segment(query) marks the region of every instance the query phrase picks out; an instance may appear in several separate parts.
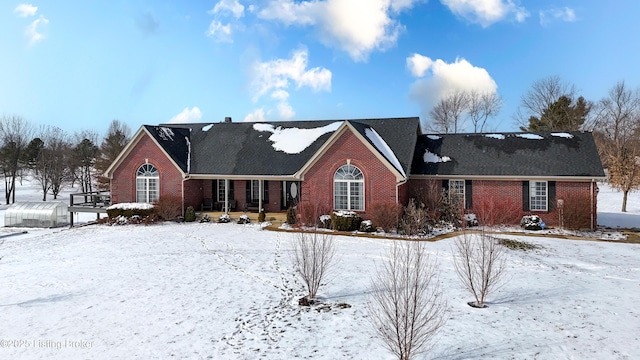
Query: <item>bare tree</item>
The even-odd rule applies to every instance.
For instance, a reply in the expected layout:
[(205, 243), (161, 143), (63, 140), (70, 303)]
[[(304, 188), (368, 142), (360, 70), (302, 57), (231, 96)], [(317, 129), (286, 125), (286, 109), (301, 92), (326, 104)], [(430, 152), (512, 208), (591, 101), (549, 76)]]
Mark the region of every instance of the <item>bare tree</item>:
[(431, 122), (428, 130), (443, 133), (457, 133), (458, 131), (463, 129), (463, 115), (467, 108), (468, 100), (467, 92), (456, 90), (443, 97), (434, 107), (430, 112)]
[(525, 94), (521, 96), (520, 105), (515, 116), (518, 123), (522, 128), (528, 128), (530, 118), (535, 117), (539, 119), (543, 117), (546, 109), (549, 109), (561, 96), (565, 96), (573, 100), (576, 92), (575, 85), (565, 82), (557, 75), (543, 78), (534, 82), (529, 90)]
[(332, 235), (313, 231), (309, 232), (301, 231), (296, 234), (292, 241), (293, 249), (293, 261), (296, 271), (302, 279), (307, 288), (308, 294), (306, 298), (310, 303), (315, 299), (317, 292), (320, 287), (327, 278), (331, 268), (333, 258), (335, 254), (335, 247)]
[(43, 193), (43, 201), (46, 201), (47, 194), (51, 192), (55, 199), (64, 186), (70, 179), (70, 172), (69, 167), (71, 148), (67, 134), (59, 128), (50, 126), (42, 126), (39, 131), (38, 139), (42, 140), (42, 147), (35, 158), (35, 162), (32, 175), (39, 184)]
[(473, 132), (483, 132), (487, 130), (486, 128), (488, 119), (496, 116), (501, 110), (503, 102), (502, 98), (496, 92), (485, 92), (481, 93), (476, 90), (473, 90), (467, 93), (468, 101), (467, 108), (468, 116), (473, 126)]
[(438, 272), (436, 263), (431, 261), (423, 242), (394, 242), (388, 253), (387, 259), (372, 278), (372, 294), (367, 306), (370, 322), (386, 348), (394, 354), (399, 360), (407, 360), (427, 351), (429, 347), (429, 342), (446, 321), (446, 302), (442, 296), (438, 279)]
[(98, 136), (96, 132), (92, 131), (82, 131), (82, 132), (75, 134), (75, 145), (72, 151), (71, 164), (71, 168), (74, 179), (79, 181), (81, 186), (81, 191), (84, 193), (93, 191), (94, 167), (99, 151), (98, 145), (96, 145)]
[(21, 172), (23, 168), (20, 160), (31, 138), (33, 130), (32, 125), (21, 117), (15, 116), (2, 116), (0, 119), (0, 165), (5, 182), (5, 199), (7, 204), (15, 202), (15, 188), (16, 178)]
[(455, 242), (454, 253), (454, 267), (459, 278), (463, 285), (475, 298), (475, 302), (470, 302), (469, 305), (475, 307), (485, 307), (485, 301), (488, 295), (500, 285), (504, 279), (506, 265), (505, 252), (505, 248), (499, 245), (496, 239), (491, 237), (483, 231), (478, 234), (471, 234), (467, 232), (456, 238)]
[(634, 90), (629, 89), (623, 81), (616, 84), (609, 92), (608, 97), (602, 99), (598, 104), (597, 114), (594, 124), (594, 137), (597, 142), (599, 152), (604, 164), (609, 169), (609, 181), (612, 187), (623, 192), (622, 212), (626, 212), (628, 193), (633, 190), (640, 188), (640, 89)]

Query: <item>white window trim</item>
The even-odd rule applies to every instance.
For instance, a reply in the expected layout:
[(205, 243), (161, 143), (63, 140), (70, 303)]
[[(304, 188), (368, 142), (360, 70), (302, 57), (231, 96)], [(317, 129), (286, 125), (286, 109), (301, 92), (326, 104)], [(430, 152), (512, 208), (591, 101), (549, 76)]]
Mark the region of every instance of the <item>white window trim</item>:
[(217, 179), (217, 190), (216, 199), (214, 199), (218, 202), (224, 202), (225, 200), (225, 195), (226, 191), (225, 190), (225, 186), (226, 180), (222, 179)]
[[(549, 205), (548, 207), (549, 195), (549, 186), (547, 181), (534, 181), (529, 181), (529, 207), (530, 211), (535, 211), (544, 212), (548, 211)], [(534, 197), (542, 197), (535, 192), (536, 184), (544, 183), (545, 190), (544, 201), (544, 209), (534, 209)]]
[(466, 209), (466, 182), (465, 180), (455, 179), (449, 179), (449, 191), (456, 189), (460, 188), (459, 187), (455, 187), (451, 185), (455, 183), (460, 183), (462, 184), (461, 189), (461, 193), (455, 193), (460, 195), (463, 209)]
[[(136, 172), (136, 180), (135, 184), (136, 188), (135, 190), (136, 198), (136, 202), (140, 202), (151, 203), (158, 200), (160, 196), (160, 179), (159, 172), (156, 167), (150, 164), (146, 163), (141, 165)], [(150, 180), (156, 180), (157, 188), (155, 191), (157, 196), (152, 202), (151, 200), (151, 192), (149, 184), (150, 184)], [(146, 175), (139, 175), (139, 173), (143, 167), (151, 167), (157, 175), (152, 176)], [(144, 180), (144, 189), (139, 189), (138, 184), (138, 180)], [(144, 191), (144, 199), (138, 199), (138, 193)]]
[[(350, 164), (346, 164), (337, 169), (334, 174), (333, 185), (333, 195), (334, 209), (338, 210), (355, 211), (365, 211), (366, 207), (365, 194), (366, 192), (364, 178), (364, 174), (359, 168), (355, 166)], [(339, 170), (347, 166), (350, 166), (354, 168), (359, 172), (363, 179), (357, 179), (353, 180), (347, 179), (343, 179), (337, 180), (336, 175)], [(336, 183), (345, 183), (346, 185), (347, 209), (338, 208), (336, 202)], [(354, 183), (361, 184), (362, 209), (354, 209), (354, 206), (352, 205), (351, 184)]]

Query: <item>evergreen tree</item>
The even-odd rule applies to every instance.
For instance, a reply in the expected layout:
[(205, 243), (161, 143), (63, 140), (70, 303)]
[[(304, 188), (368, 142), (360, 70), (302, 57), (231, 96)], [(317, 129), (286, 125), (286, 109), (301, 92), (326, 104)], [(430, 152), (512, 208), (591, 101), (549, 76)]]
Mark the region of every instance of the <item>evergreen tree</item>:
[(117, 120), (113, 120), (110, 125), (107, 133), (100, 147), (100, 155), (96, 158), (95, 167), (98, 174), (98, 188), (102, 190), (109, 190), (110, 180), (104, 176), (104, 173), (124, 148), (130, 139), (130, 128), (125, 124)]
[(591, 109), (592, 105), (581, 96), (574, 103), (571, 97), (566, 95), (562, 95), (554, 102), (544, 109), (540, 117), (532, 116), (529, 119), (529, 123), (528, 127), (520, 127), (524, 131), (575, 131), (580, 130), (581, 126), (585, 123), (587, 117)]

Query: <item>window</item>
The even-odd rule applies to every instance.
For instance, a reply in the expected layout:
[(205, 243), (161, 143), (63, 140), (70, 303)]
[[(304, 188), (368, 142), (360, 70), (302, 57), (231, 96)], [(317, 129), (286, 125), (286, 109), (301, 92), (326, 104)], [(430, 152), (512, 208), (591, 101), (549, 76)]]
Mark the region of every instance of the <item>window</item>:
[(364, 178), (362, 173), (357, 167), (347, 164), (338, 169), (334, 176), (334, 207), (338, 210), (364, 210)]
[(216, 201), (221, 202), (225, 201), (225, 185), (226, 181), (223, 179), (218, 179), (217, 182), (217, 189), (218, 189), (217, 193), (217, 197)]
[(259, 192), (260, 186), (260, 180), (251, 180), (250, 189), (250, 196), (251, 202), (256, 203), (259, 201), (259, 197), (260, 191)]
[(453, 195), (460, 205), (464, 208), (465, 202), (465, 180), (449, 180), (449, 185), (448, 189), (450, 194)]
[(530, 193), (530, 210), (535, 211), (547, 211), (547, 197), (548, 199), (547, 182), (545, 181), (531, 181), (530, 184), (529, 195)]
[(138, 170), (136, 176), (136, 202), (148, 203), (152, 203), (158, 200), (159, 196), (159, 172), (152, 164), (143, 164)]
[(248, 180), (246, 184), (246, 202), (251, 203), (257, 204), (259, 202), (260, 188), (260, 182), (262, 182), (262, 190), (263, 188), (262, 196), (262, 200), (263, 204), (269, 202), (268, 186), (268, 181), (264, 180)]

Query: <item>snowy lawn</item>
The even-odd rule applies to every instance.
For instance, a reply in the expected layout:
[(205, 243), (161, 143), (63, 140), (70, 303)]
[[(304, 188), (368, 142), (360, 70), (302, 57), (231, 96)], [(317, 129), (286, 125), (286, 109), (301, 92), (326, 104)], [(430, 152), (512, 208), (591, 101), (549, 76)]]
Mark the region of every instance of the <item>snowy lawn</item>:
[[(332, 309), (320, 311), (296, 305), (304, 291), (293, 273), (290, 259), (292, 234), (265, 231), (254, 225), (195, 223), (146, 226), (115, 226), (95, 225), (71, 229), (28, 229), (28, 233), (0, 239), (0, 302), (3, 325), (0, 329), (0, 358), (12, 359), (139, 358), (283, 359), (292, 358), (334, 359), (393, 359), (375, 337), (368, 322), (365, 307), (369, 294), (369, 281), (391, 240), (336, 236), (337, 253), (334, 273), (327, 285), (320, 288), (320, 296)], [(488, 309), (473, 309), (466, 304), (473, 297), (462, 290), (453, 268), (451, 249), (454, 239), (426, 243), (429, 251), (440, 266), (440, 278), (449, 309), (448, 321), (434, 340), (432, 350), (420, 358), (430, 359), (640, 359), (640, 244), (501, 235), (543, 247), (532, 251), (508, 250), (508, 283), (489, 298)], [(599, 202), (604, 206), (617, 200), (600, 198), (609, 192), (601, 188)], [(338, 303), (348, 303), (352, 307), (340, 309)], [(636, 204), (631, 216), (640, 216)], [(2, 235), (17, 229), (3, 229)], [(613, 222), (623, 216), (611, 216)]]

